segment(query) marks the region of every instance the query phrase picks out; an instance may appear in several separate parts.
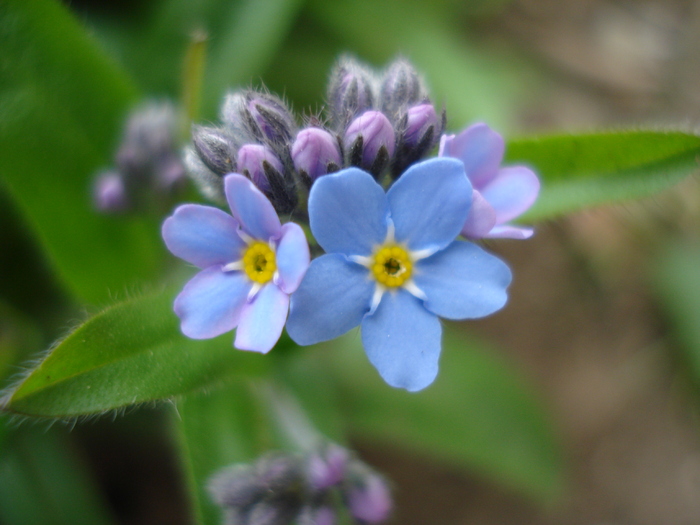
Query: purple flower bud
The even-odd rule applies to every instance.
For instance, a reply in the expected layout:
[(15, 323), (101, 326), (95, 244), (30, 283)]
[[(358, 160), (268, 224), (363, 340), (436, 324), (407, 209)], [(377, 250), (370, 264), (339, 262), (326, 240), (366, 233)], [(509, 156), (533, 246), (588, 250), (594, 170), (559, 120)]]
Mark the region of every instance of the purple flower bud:
[[(407, 113), (407, 124), (404, 136), (405, 143), (409, 146), (413, 146), (418, 143), (431, 126), (436, 130), (438, 126), (438, 117), (432, 104), (427, 103), (411, 107)], [(438, 134), (434, 132), (434, 137)]]
[(332, 70), (327, 94), (331, 124), (336, 129), (342, 130), (353, 117), (373, 107), (377, 98), (376, 93), (376, 82), (374, 73), (369, 69), (352, 58), (346, 56), (341, 58)]
[(111, 172), (107, 171), (99, 175), (95, 182), (93, 196), (95, 207), (100, 211), (110, 213), (124, 211), (129, 205), (123, 178), (116, 172)]
[(235, 163), (236, 149), (233, 138), (224, 130), (200, 126), (193, 126), (192, 133), (192, 139), (195, 150), (205, 165), (216, 174), (221, 175), (227, 174), (235, 171), (236, 167)]
[(414, 105), (427, 99), (427, 92), (420, 77), (411, 63), (404, 59), (398, 59), (389, 66), (383, 78), (380, 95), (381, 101), (380, 107), (390, 118), (395, 119), (400, 115), (404, 113), (409, 106)]
[(346, 150), (351, 151), (354, 143), (362, 136), (362, 156), (361, 158), (362, 166), (369, 167), (373, 164), (381, 147), (385, 147), (389, 157), (393, 156), (395, 148), (395, 136), (393, 128), (386, 116), (382, 112), (376, 111), (367, 111), (352, 121), (345, 133), (344, 144)]
[(238, 171), (249, 177), (260, 190), (267, 192), (271, 190), (266, 170), (272, 168), (281, 174), (284, 170), (282, 163), (272, 150), (267, 146), (256, 144), (248, 144), (241, 147), (238, 152), (237, 159)]
[(313, 181), (320, 176), (328, 173), (328, 168), (330, 164), (340, 167), (342, 163), (339, 146), (335, 137), (328, 132), (319, 128), (312, 127), (300, 131), (295, 141), (292, 146), (291, 153), (295, 168), (299, 171), (305, 171)]
[(180, 158), (173, 155), (169, 155), (158, 162), (156, 172), (156, 181), (157, 186), (167, 192), (175, 191), (179, 189), (184, 185), (186, 172), (183, 164)]
[(169, 103), (149, 102), (134, 110), (130, 115), (125, 128), (124, 135), (115, 159), (118, 169), (124, 176), (132, 179), (149, 178), (153, 175), (155, 160), (177, 151), (177, 124), (178, 118), (175, 108)]
[(388, 487), (384, 480), (378, 475), (370, 471), (365, 472), (349, 490), (347, 494), (349, 510), (356, 519), (369, 523), (378, 523), (387, 519), (392, 509), (392, 502), (390, 492)]
[(320, 491), (325, 490), (340, 483), (344, 478), (349, 457), (347, 450), (339, 446), (331, 444), (321, 454), (314, 454), (309, 457), (307, 466), (309, 483), (313, 489)]
[(232, 93), (227, 95), (222, 111), (222, 119), (235, 134), (242, 135), (242, 140), (251, 142), (256, 141), (266, 142), (271, 145), (284, 145), (290, 141), (296, 129), (296, 124), (292, 115), (283, 101), (273, 95), (249, 90)]

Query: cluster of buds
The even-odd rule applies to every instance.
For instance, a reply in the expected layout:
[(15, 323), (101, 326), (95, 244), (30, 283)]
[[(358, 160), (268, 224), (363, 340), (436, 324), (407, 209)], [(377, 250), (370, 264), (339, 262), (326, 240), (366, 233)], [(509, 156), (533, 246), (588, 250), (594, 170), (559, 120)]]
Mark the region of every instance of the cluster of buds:
[(240, 525), (331, 525), (346, 521), (343, 515), (357, 523), (380, 523), (388, 518), (392, 505), (389, 490), (385, 480), (343, 448), (330, 443), (319, 450), (303, 456), (276, 454), (264, 456), (253, 464), (231, 466), (216, 475), (210, 483), (209, 489), (214, 501), (225, 510), (225, 523)]
[(427, 155), (437, 143), (445, 127), (445, 111), (439, 116), (429, 99), (424, 83), (412, 65), (406, 59), (399, 59), (392, 63), (382, 75), (376, 75), (373, 71), (350, 58), (343, 57), (332, 71), (327, 98), (330, 124), (335, 133), (342, 138), (344, 149), (344, 166), (357, 166), (367, 171), (378, 180), (387, 169), (394, 180), (409, 166)]
[(297, 127), (294, 118), (284, 102), (273, 95), (249, 90), (227, 94), (221, 113), (222, 127), (193, 126), (193, 144), (186, 154), (186, 164), (195, 181), (206, 196), (214, 200), (223, 200), (223, 176), (230, 173), (240, 173), (251, 179), (258, 188), (265, 193), (279, 213), (290, 214), (296, 209), (298, 201), (297, 183), (290, 144), (297, 131)]
[(93, 191), (93, 199), (97, 209), (106, 213), (119, 212), (136, 208), (154, 196), (169, 196), (182, 187), (186, 179), (184, 166), (180, 156), (178, 140), (178, 116), (174, 107), (168, 102), (148, 102), (133, 111), (128, 117), (121, 141), (114, 158), (115, 168), (103, 171), (96, 178)]
[(312, 117), (301, 127), (297, 126), (294, 116), (283, 101), (271, 94), (250, 90), (237, 91), (227, 95), (221, 111), (222, 126), (216, 127), (194, 126), (192, 144), (186, 152), (186, 164), (191, 175), (206, 197), (216, 201), (223, 201), (223, 176), (233, 172), (245, 175), (269, 198), (279, 214), (304, 217), (304, 206), (299, 206), (317, 178), (353, 165), (370, 172), (380, 183), (387, 174), (394, 181), (409, 166), (427, 155), (436, 145), (445, 127), (445, 112), (439, 116), (428, 98), (423, 82), (411, 64), (403, 59), (395, 60), (382, 75), (346, 56), (338, 62), (331, 73), (325, 119)]

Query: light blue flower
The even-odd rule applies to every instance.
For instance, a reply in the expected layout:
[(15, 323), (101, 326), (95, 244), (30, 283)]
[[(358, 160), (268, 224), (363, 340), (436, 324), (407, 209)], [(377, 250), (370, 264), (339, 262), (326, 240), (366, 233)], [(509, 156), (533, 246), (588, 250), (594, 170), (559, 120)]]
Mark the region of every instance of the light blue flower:
[(362, 340), (367, 356), (388, 384), (412, 391), (420, 390), (431, 384), (437, 375), (441, 341), (441, 326), (438, 316), (450, 319), (478, 318), (493, 313), (505, 305), (507, 298), (506, 289), (511, 280), (510, 270), (503, 262), (471, 243), (457, 240), (470, 207), (472, 189), (461, 162), (455, 159), (439, 158), (413, 164), (386, 193), (369, 174), (355, 167), (318, 178), (308, 198), (312, 233), (327, 254), (313, 260), (299, 289), (292, 295), (287, 331), (298, 344), (307, 345), (336, 338), (359, 324), (362, 328)]
[(162, 233), (166, 245), (172, 253), (202, 269), (186, 285), (175, 301), (174, 310), (181, 320), (181, 330), (186, 336), (196, 339), (211, 338), (237, 328), (234, 346), (240, 349), (266, 353), (275, 345), (283, 330), (289, 307), (289, 295), (297, 289), (309, 265), (309, 249), (303, 230), (295, 223), (281, 224), (270, 202), (250, 180), (239, 174), (229, 174), (224, 181), (225, 192), (233, 217), (218, 208), (192, 204), (180, 206), (163, 224)]
[(505, 148), (503, 138), (485, 124), (478, 123), (469, 127), (457, 135), (443, 135), (440, 144), (439, 156), (458, 158), (463, 162), (465, 170), (473, 186), (473, 203), (461, 232), (466, 237), (477, 239), (481, 237), (527, 239), (533, 234), (532, 228), (514, 226), (507, 223), (531, 207), (537, 198), (540, 187), (539, 179), (529, 168), (522, 166), (501, 167)]

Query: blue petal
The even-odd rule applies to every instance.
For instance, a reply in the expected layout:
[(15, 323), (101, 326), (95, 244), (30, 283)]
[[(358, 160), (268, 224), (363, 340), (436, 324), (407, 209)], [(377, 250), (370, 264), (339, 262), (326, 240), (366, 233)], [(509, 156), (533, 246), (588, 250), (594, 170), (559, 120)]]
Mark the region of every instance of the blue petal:
[(387, 194), (392, 219), (396, 229), (396, 239), (400, 242), (407, 242), (410, 250), (438, 250), (447, 246), (460, 232), (465, 223), (472, 199), (472, 189), (461, 162), (450, 158), (437, 158), (421, 162), (410, 167), (391, 188)]
[(438, 373), (438, 361), (441, 349), (441, 327), (438, 318), (424, 308), (421, 302), (403, 289), (399, 289), (396, 293), (385, 293), (377, 309), (373, 315), (366, 316), (362, 323), (362, 340), (368, 358), (389, 385), (411, 391), (421, 390), (432, 383)]
[(385, 192), (368, 173), (356, 168), (348, 168), (337, 173), (321, 176), (314, 184), (309, 195), (309, 212), (311, 229), (315, 238), (327, 253), (341, 253), (347, 255), (369, 255), (375, 245), (380, 244), (386, 239), (388, 208)]
[(313, 260), (299, 288), (291, 297), (290, 313), (287, 325), (287, 330), (291, 338), (300, 345), (308, 345), (332, 339), (341, 335), (359, 324), (369, 309), (376, 283), (368, 278), (368, 270), (360, 265), (350, 262), (341, 254), (328, 254)]
[(226, 264), (240, 259), (241, 250), (246, 246), (237, 233), (238, 224), (232, 216), (214, 207), (188, 204), (177, 208), (172, 216), (165, 220), (162, 227), (162, 234), (166, 245), (171, 252), (178, 257), (201, 268), (206, 268), (210, 266)]
[(252, 286), (251, 281), (241, 272), (223, 272), (219, 266), (213, 266), (200, 272), (191, 279), (177, 297), (174, 304), (175, 312), (181, 320), (181, 330), (187, 336), (194, 339), (205, 339), (214, 337), (231, 330), (238, 324), (240, 312), (246, 302), (247, 296)]
[(289, 304), (289, 295), (280, 290), (276, 285), (269, 283), (261, 289), (252, 301), (244, 306), (241, 312), (234, 345), (236, 348), (264, 353), (272, 349), (281, 335), (287, 316)]
[(298, 287), (309, 266), (310, 257), (308, 244), (304, 233), (301, 227), (294, 223), (287, 223), (282, 226), (282, 235), (277, 250), (277, 265), (279, 273), (279, 285), (282, 290), (288, 294), (294, 292)]
[(441, 317), (452, 319), (467, 319), (483, 317), (497, 311), (505, 305), (507, 300), (507, 288), (511, 281), (511, 272), (507, 265), (471, 242), (457, 241), (446, 249), (418, 262), (415, 267), (414, 281), (427, 297), (424, 307)]
[(505, 150), (503, 138), (484, 123), (478, 123), (469, 127), (457, 135), (443, 136), (441, 142), (439, 155), (457, 158), (463, 162), (466, 173), (475, 188), (480, 190), (496, 176)]
[(225, 193), (233, 215), (240, 223), (244, 232), (256, 239), (267, 241), (279, 238), (281, 226), (279, 219), (271, 203), (257, 187), (247, 178), (239, 174), (229, 174), (224, 180)]

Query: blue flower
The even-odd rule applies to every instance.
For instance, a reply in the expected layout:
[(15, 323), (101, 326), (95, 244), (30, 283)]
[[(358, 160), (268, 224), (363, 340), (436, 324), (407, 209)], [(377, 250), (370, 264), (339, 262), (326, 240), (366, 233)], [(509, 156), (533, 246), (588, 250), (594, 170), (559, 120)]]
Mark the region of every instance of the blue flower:
[(441, 342), (441, 326), (438, 316), (450, 319), (481, 318), (503, 307), (507, 299), (506, 289), (511, 280), (510, 270), (503, 262), (471, 243), (457, 240), (470, 208), (472, 189), (461, 162), (455, 159), (437, 158), (413, 164), (387, 192), (367, 173), (354, 167), (318, 178), (308, 198), (312, 233), (327, 253), (312, 261), (304, 280), (292, 297), (287, 328), (289, 335), (299, 344), (306, 345), (332, 339), (361, 324), (363, 344), (368, 357), (388, 384), (412, 391), (420, 390), (431, 384), (437, 374)]
[(289, 295), (297, 289), (309, 265), (309, 249), (303, 230), (297, 224), (289, 223), (282, 225), (270, 202), (250, 180), (239, 174), (229, 174), (224, 181), (225, 192), (233, 216), (213, 207), (190, 204), (181, 206), (163, 223), (162, 234), (168, 248), (172, 253), (202, 269), (186, 285), (175, 301), (174, 310), (181, 320), (181, 330), (186, 336), (196, 339), (212, 338), (237, 327), (234, 346), (240, 349), (267, 353), (281, 336), (289, 308)]
[(533, 229), (510, 225), (508, 222), (520, 215), (532, 206), (539, 194), (540, 182), (534, 172), (523, 166), (500, 167), (505, 149), (503, 138), (484, 123), (478, 123), (469, 127), (457, 135), (443, 135), (441, 141), (439, 155), (456, 158), (462, 161), (466, 172), (473, 186), (473, 203), (461, 232), (466, 237), (477, 239), (481, 237), (527, 239), (533, 234)]

